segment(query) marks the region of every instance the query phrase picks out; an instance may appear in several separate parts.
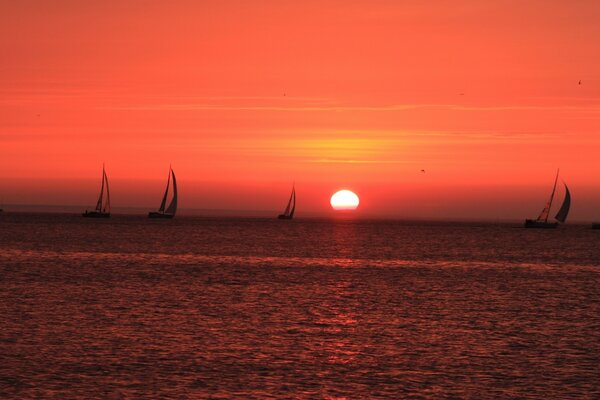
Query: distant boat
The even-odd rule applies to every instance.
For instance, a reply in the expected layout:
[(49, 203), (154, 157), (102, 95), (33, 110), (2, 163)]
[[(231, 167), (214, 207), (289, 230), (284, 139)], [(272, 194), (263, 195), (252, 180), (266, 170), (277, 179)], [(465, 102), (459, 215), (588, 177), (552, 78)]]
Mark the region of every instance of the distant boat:
[(549, 200), (544, 208), (536, 220), (526, 219), (524, 226), (527, 228), (552, 229), (557, 227), (559, 222), (564, 223), (566, 221), (570, 208), (571, 198), (569, 190), (566, 184), (564, 182), (565, 190), (565, 196), (561, 206), (555, 217), (558, 222), (552, 222), (548, 222), (549, 215), (556, 189), (559, 173), (557, 170), (554, 186)]
[[(102, 182), (100, 194), (94, 211), (87, 211), (81, 215), (84, 217), (93, 218), (109, 218), (111, 210), (110, 201), (109, 187), (107, 175), (105, 171), (104, 165), (103, 164)], [(104, 196), (105, 189), (106, 187), (106, 196)]]
[(600, 223), (592, 223), (592, 229), (600, 229)]
[[(177, 207), (177, 201), (178, 197), (176, 180), (174, 172), (170, 166), (167, 184), (165, 192), (160, 206), (157, 212), (149, 212), (148, 217), (151, 218), (173, 218), (175, 215)], [(165, 209), (167, 199), (171, 180), (172, 176), (173, 197), (168, 207)]]
[(296, 205), (296, 199), (295, 186), (293, 186), (289, 201), (288, 202), (287, 206), (283, 214), (281, 214), (277, 217), (280, 219), (284, 219), (289, 220), (293, 219), (294, 214)]

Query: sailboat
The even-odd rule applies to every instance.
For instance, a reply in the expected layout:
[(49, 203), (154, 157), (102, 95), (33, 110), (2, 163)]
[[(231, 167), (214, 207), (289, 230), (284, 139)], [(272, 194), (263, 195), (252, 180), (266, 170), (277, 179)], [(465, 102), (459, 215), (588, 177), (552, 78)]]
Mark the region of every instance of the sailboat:
[[(177, 207), (177, 201), (178, 197), (176, 180), (174, 172), (170, 166), (167, 184), (165, 192), (160, 206), (158, 210), (159, 211), (149, 212), (148, 217), (151, 218), (173, 218), (175, 215)], [(171, 176), (172, 178), (173, 196), (169, 206), (165, 209), (167, 199), (170, 185), (171, 181)]]
[[(109, 218), (111, 210), (110, 201), (110, 197), (108, 179), (103, 165), (101, 190), (95, 209), (91, 211), (86, 210), (82, 215), (83, 217), (94, 218)], [(106, 187), (106, 196), (104, 196), (105, 189)]]
[(558, 222), (565, 223), (570, 208), (571, 198), (569, 190), (565, 182), (563, 182), (565, 189), (565, 196), (561, 206), (555, 217), (556, 222), (548, 222), (549, 215), (556, 189), (559, 173), (558, 169), (554, 185), (554, 186), (549, 200), (544, 208), (536, 220), (526, 219), (524, 226), (527, 228), (552, 229), (558, 227)]
[(278, 218), (280, 219), (284, 219), (289, 220), (293, 219), (294, 214), (296, 205), (296, 199), (295, 186), (294, 184), (286, 209), (285, 207), (284, 213), (279, 215)]

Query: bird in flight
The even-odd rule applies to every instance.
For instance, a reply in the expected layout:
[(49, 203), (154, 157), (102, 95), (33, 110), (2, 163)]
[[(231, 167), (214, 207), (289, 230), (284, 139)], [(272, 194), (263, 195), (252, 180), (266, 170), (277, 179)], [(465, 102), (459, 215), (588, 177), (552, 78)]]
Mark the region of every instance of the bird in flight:
[(422, 171), (420, 172), (425, 173), (425, 170), (423, 169), (420, 170)]
[(580, 79), (578, 83), (580, 86), (582, 83), (582, 82)]

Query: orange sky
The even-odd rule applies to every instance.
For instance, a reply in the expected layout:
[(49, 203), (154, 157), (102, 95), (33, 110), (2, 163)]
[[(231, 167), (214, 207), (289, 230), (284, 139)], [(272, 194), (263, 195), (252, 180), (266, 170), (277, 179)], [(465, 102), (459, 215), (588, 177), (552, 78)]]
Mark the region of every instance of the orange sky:
[(600, 1), (529, 1), (219, 1), (90, 1), (2, 1), (0, 21), (0, 194), (8, 204), (95, 204), (102, 162), (106, 162), (115, 206), (158, 206), (169, 163), (173, 163), (181, 187), (181, 208), (278, 210), (284, 207), (293, 179), (298, 183), (299, 213), (327, 211), (329, 195), (343, 187), (355, 190), (361, 196), (361, 213), (394, 217), (515, 218), (535, 217), (545, 203), (557, 167), (573, 193), (572, 217), (581, 220), (600, 218)]

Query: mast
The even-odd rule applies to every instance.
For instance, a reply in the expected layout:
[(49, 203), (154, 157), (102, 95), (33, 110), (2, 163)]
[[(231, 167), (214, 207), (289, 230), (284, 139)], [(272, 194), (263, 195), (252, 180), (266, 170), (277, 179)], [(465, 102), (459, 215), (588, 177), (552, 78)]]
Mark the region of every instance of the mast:
[(171, 214), (174, 216), (176, 212), (177, 208), (178, 200), (177, 185), (175, 175), (173, 170), (171, 169), (170, 171), (172, 176), (173, 188), (173, 198), (166, 211), (166, 213)]
[(537, 219), (537, 221), (540, 221), (547, 222), (549, 215), (550, 209), (552, 204), (556, 189), (558, 177), (559, 175), (559, 169), (557, 169), (557, 172), (552, 192), (549, 200)]

